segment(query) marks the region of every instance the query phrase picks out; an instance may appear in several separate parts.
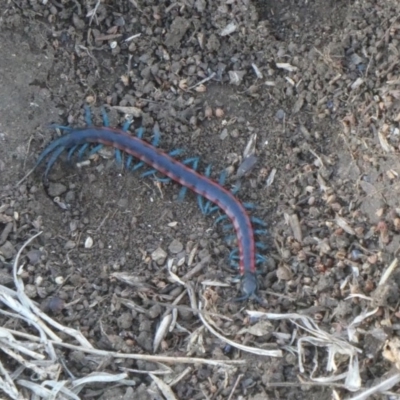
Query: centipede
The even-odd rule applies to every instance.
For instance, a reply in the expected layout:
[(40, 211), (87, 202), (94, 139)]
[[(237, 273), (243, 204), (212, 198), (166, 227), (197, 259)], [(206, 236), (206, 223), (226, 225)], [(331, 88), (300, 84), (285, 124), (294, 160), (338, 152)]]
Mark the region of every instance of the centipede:
[(224, 173), (217, 181), (210, 177), (211, 169), (208, 165), (203, 175), (197, 171), (200, 157), (192, 157), (181, 160), (177, 159), (183, 154), (183, 149), (176, 149), (168, 153), (157, 148), (161, 135), (158, 128), (153, 129), (153, 140), (149, 142), (143, 139), (144, 127), (138, 128), (135, 137), (130, 131), (131, 120), (127, 120), (121, 128), (113, 128), (109, 126), (109, 119), (106, 111), (102, 108), (103, 126), (93, 125), (90, 107), (85, 107), (85, 114), (86, 126), (80, 127), (53, 125), (63, 134), (49, 143), (38, 157), (34, 169), (45, 163), (43, 178), (46, 181), (52, 168), (62, 153), (67, 152), (67, 157), (70, 161), (75, 154), (81, 159), (84, 155), (91, 156), (100, 151), (102, 147), (107, 146), (115, 149), (115, 157), (120, 164), (122, 161), (127, 170), (134, 171), (146, 166), (152, 169), (142, 173), (142, 177), (149, 176), (162, 182), (173, 181), (181, 185), (182, 189), (180, 196), (182, 199), (187, 189), (197, 194), (197, 203), (203, 214), (208, 215), (220, 210), (223, 214), (217, 218), (216, 223), (228, 218), (237, 238), (237, 248), (231, 251), (229, 258), (232, 264), (237, 264), (241, 283), (241, 296), (235, 299), (241, 301), (252, 299), (261, 301), (258, 295), (258, 282), (256, 265), (265, 261), (266, 257), (258, 252), (258, 248), (265, 249), (264, 244), (255, 241), (255, 236), (266, 233), (265, 224), (261, 219), (250, 216), (250, 211), (255, 207), (251, 204), (242, 203), (233, 192), (224, 187)]

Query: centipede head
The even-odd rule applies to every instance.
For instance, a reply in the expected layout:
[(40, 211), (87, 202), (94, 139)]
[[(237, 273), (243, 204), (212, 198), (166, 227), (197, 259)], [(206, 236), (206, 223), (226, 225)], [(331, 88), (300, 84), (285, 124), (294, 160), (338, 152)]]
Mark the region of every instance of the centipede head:
[(258, 283), (257, 278), (255, 273), (245, 272), (241, 280), (241, 290), (243, 295), (240, 297), (234, 300), (240, 302), (238, 301), (254, 300), (263, 305), (267, 305), (266, 301), (261, 298), (257, 295), (258, 287)]

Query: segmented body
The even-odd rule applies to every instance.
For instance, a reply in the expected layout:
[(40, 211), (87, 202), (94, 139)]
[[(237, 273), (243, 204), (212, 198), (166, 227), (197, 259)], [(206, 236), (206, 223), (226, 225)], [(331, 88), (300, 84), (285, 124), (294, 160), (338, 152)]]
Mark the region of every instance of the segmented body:
[(48, 156), (50, 157), (46, 169), (46, 176), (60, 154), (65, 150), (73, 148), (79, 145), (90, 144), (101, 144), (118, 149), (140, 160), (144, 163), (213, 203), (223, 210), (232, 222), (236, 233), (239, 251), (239, 269), (242, 280), (243, 300), (254, 296), (257, 289), (256, 270), (256, 248), (251, 220), (245, 208), (233, 194), (218, 183), (194, 170), (140, 138), (130, 135), (122, 130), (105, 127), (98, 127), (91, 126), (84, 128), (62, 128), (68, 129), (68, 133), (50, 143), (38, 157), (37, 166)]

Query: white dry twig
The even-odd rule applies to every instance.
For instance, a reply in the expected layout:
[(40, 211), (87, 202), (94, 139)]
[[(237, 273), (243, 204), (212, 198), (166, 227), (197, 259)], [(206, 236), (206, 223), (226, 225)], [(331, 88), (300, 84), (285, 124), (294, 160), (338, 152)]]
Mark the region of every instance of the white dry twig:
[[(344, 379), (346, 388), (352, 391), (361, 389), (361, 381), (358, 358), (358, 353), (361, 353), (361, 350), (344, 340), (328, 333), (322, 330), (312, 319), (307, 316), (294, 313), (288, 314), (277, 314), (252, 311), (247, 311), (248, 315), (254, 318), (265, 318), (269, 320), (288, 320), (297, 326), (299, 331), (303, 331), (309, 334), (298, 339), (297, 344), (298, 360), (300, 372), (304, 373), (305, 369), (303, 365), (304, 350), (303, 348), (304, 344), (308, 343), (318, 347), (325, 347), (328, 352), (328, 359), (326, 367), (327, 372), (333, 373), (328, 377), (316, 377), (310, 376), (311, 380), (317, 382), (333, 382), (339, 379)], [(349, 357), (348, 369), (347, 373), (336, 375), (334, 373), (337, 369), (335, 362), (335, 355), (345, 355)]]

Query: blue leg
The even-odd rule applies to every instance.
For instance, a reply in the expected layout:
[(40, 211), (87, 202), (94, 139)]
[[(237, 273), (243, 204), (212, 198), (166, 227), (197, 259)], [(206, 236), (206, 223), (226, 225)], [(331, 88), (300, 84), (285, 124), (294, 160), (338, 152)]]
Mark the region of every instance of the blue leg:
[(224, 240), (228, 243), (231, 243), (237, 238), (236, 235), (233, 234), (231, 235), (226, 236)]
[(145, 164), (144, 162), (140, 161), (139, 163), (132, 167), (132, 171), (135, 171), (143, 167)]
[(209, 200), (208, 203), (210, 206), (208, 207), (207, 212), (209, 214), (211, 214), (217, 211), (218, 209), (219, 211), (219, 206), (215, 205), (211, 206), (213, 203), (212, 204)]
[(231, 261), (230, 264), (231, 268), (235, 270), (238, 270), (239, 268), (239, 264), (237, 262), (233, 261)]
[(58, 148), (52, 153), (52, 154), (46, 166), (44, 177), (47, 178), (47, 176), (50, 170), (61, 154), (65, 149), (65, 148), (66, 147), (62, 146)]
[(103, 124), (105, 127), (109, 127), (110, 123), (109, 125), (109, 119), (106, 111), (103, 106), (102, 108), (101, 106), (101, 112), (103, 120)]
[(67, 158), (68, 161), (71, 161), (71, 159), (73, 155), (73, 154), (79, 146), (80, 145), (76, 145), (74, 146), (69, 150)]
[(145, 132), (144, 127), (139, 127), (141, 128), (138, 128), (136, 133), (138, 138), (142, 139), (143, 138), (144, 130)]
[(227, 174), (226, 170), (223, 170), (220, 175), (219, 179), (219, 183), (222, 187), (225, 184), (226, 180)]
[(78, 159), (81, 160), (83, 158), (84, 154), (88, 148), (90, 144), (86, 143), (82, 145), (78, 153)]
[(224, 220), (228, 219), (228, 216), (226, 215), (222, 215), (220, 216), (215, 220), (214, 225), (215, 225)]
[(154, 175), (157, 171), (154, 169), (147, 171), (142, 174), (141, 173), (141, 177), (146, 177), (152, 175)]
[(236, 250), (232, 250), (229, 255), (229, 259), (232, 260), (239, 260), (240, 258), (238, 254), (238, 249), (234, 249)]
[(256, 264), (258, 264), (263, 263), (267, 261), (267, 259), (264, 255), (263, 257), (262, 255), (257, 253), (256, 256)]
[(95, 154), (99, 152), (104, 146), (103, 144), (99, 144), (97, 145), (91, 149), (88, 155), (88, 157), (90, 157)]
[(154, 135), (151, 143), (154, 147), (158, 147), (160, 141), (161, 135), (160, 131), (159, 130), (158, 124), (156, 124), (153, 130), (153, 135)]
[(204, 198), (202, 196), (198, 195), (197, 196), (197, 202), (200, 209), (203, 214), (206, 215), (206, 211), (204, 203)]
[(241, 204), (243, 205), (245, 209), (252, 210), (256, 209), (256, 206), (252, 203), (245, 202)]
[[(192, 157), (194, 158), (190, 158), (183, 161), (183, 164), (187, 165), (191, 164), (192, 169), (195, 170), (196, 170), (198, 166), (199, 158), (197, 157)], [(186, 187), (182, 187), (179, 193), (178, 197), (178, 201), (181, 202), (183, 201), (185, 196), (187, 192), (187, 188)]]
[(127, 119), (129, 120), (125, 121), (122, 127), (122, 130), (125, 132), (127, 132), (129, 128), (132, 123), (133, 120), (131, 119)]
[(122, 165), (123, 161), (122, 162), (123, 158), (121, 151), (119, 149), (115, 149), (114, 153), (117, 165), (119, 166)]
[(85, 104), (84, 110), (85, 108), (85, 121), (88, 126), (92, 126), (93, 125), (92, 120), (90, 107), (86, 105)]
[(71, 131), (73, 128), (69, 126), (64, 126), (55, 124), (51, 124), (50, 123), (49, 128), (62, 130), (63, 131)]
[(254, 232), (255, 234), (260, 236), (263, 235), (268, 235), (268, 230), (258, 229), (254, 230)]
[(225, 231), (233, 229), (233, 225), (231, 224), (226, 224), (222, 226), (223, 231)]
[[(203, 211), (202, 212), (206, 215), (211, 214), (210, 209), (212, 203), (208, 200), (204, 203)], [(205, 173), (204, 175), (208, 178), (209, 178), (211, 174), (212, 164), (208, 165), (205, 171)]]
[(231, 191), (232, 194), (236, 195), (240, 190), (240, 186), (241, 186), (240, 182), (237, 182), (233, 187)]
[(171, 181), (171, 179), (169, 178), (165, 178), (155, 177), (155, 179), (157, 182), (166, 183), (170, 183)]
[(187, 192), (187, 187), (182, 187), (180, 190), (178, 197), (178, 201), (181, 202), (183, 201), (185, 196)]
[(126, 164), (125, 166), (127, 170), (129, 170), (132, 162), (133, 161), (133, 157), (134, 156), (130, 155), (126, 158)]
[(265, 227), (268, 225), (265, 222), (260, 219), (255, 217), (251, 217), (251, 222), (255, 224), (259, 225), (263, 227)]
[(267, 249), (267, 246), (265, 244), (258, 242), (256, 242), (256, 248), (261, 249), (259, 250), (263, 250)]
[(180, 155), (184, 153), (184, 150), (182, 149), (176, 149), (168, 153), (171, 157), (175, 157)]
[(194, 157), (187, 159), (181, 162), (186, 165), (192, 164), (191, 165), (191, 166), (193, 170), (197, 170), (198, 165), (199, 161), (199, 157)]

